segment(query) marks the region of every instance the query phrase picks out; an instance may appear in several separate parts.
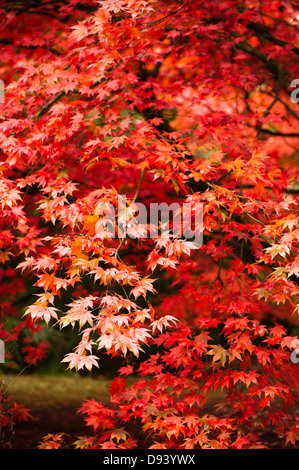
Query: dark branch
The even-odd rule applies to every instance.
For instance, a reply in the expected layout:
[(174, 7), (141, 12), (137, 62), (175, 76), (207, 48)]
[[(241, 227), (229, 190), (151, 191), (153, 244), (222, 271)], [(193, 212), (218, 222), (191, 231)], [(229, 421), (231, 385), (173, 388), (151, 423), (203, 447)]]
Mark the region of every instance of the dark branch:
[(291, 137), (299, 137), (299, 133), (292, 132), (288, 133), (287, 132), (285, 133), (277, 131), (273, 131), (268, 129), (260, 129), (260, 132), (265, 134), (269, 134), (273, 136)]
[(63, 90), (62, 92), (58, 93), (53, 99), (45, 104), (39, 111), (36, 116), (37, 121), (38, 120), (45, 114), (49, 111), (55, 102), (56, 102), (62, 97), (66, 94)]
[[(283, 40), (279, 39), (272, 35), (266, 27), (266, 26), (259, 23), (253, 22), (249, 22), (247, 26), (247, 28), (255, 32), (259, 35), (276, 45), (282, 46), (283, 47), (289, 45), (289, 43)], [(299, 55), (299, 48), (295, 46), (293, 46), (292, 50), (295, 54)]]
[(5, 38), (0, 38), (0, 44), (9, 45), (11, 45), (15, 47), (22, 47), (30, 49), (44, 48), (45, 49), (56, 55), (62, 55), (62, 53), (56, 49), (48, 46), (46, 45), (37, 45), (39, 46), (31, 45), (27, 45), (19, 44), (15, 45), (13, 41), (9, 39)]
[(256, 48), (252, 46), (246, 41), (242, 41), (242, 42), (234, 44), (234, 47), (253, 56), (263, 62), (267, 68), (272, 74), (279, 82), (280, 86), (282, 87), (284, 91), (288, 92), (289, 82), (286, 77), (286, 75), (280, 64), (277, 60), (272, 59), (268, 59), (267, 55), (263, 52)]

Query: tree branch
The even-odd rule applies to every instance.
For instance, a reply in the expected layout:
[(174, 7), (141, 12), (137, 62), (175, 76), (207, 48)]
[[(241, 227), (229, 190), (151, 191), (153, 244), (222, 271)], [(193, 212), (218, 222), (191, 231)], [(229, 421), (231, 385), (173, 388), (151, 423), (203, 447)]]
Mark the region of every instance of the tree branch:
[(242, 41), (242, 42), (234, 44), (234, 47), (253, 56), (263, 62), (267, 68), (279, 82), (284, 91), (288, 93), (289, 82), (286, 77), (286, 74), (277, 60), (272, 59), (268, 59), (267, 55), (263, 52), (256, 48), (252, 46), (246, 41)]
[(268, 129), (260, 129), (260, 132), (265, 134), (269, 134), (273, 136), (291, 137), (299, 137), (299, 133), (293, 132), (285, 133), (277, 131), (273, 131)]
[(45, 49), (56, 55), (62, 55), (62, 53), (56, 49), (48, 46), (46, 45), (39, 45), (37, 46), (33, 45), (13, 44), (15, 43), (11, 40), (6, 38), (0, 38), (0, 44), (9, 45), (11, 45), (15, 47), (22, 47), (30, 49), (44, 48)]
[[(289, 43), (283, 40), (279, 39), (272, 35), (266, 27), (266, 26), (259, 23), (253, 22), (249, 22), (247, 26), (247, 28), (257, 33), (257, 34), (262, 36), (269, 41), (275, 44), (283, 47), (289, 45)], [(292, 50), (295, 54), (299, 55), (299, 48), (295, 46), (293, 46)]]
[(39, 120), (42, 116), (48, 112), (55, 102), (56, 102), (62, 97), (66, 94), (65, 91), (61, 91), (63, 92), (58, 93), (53, 99), (45, 104), (39, 111), (36, 116), (36, 119)]

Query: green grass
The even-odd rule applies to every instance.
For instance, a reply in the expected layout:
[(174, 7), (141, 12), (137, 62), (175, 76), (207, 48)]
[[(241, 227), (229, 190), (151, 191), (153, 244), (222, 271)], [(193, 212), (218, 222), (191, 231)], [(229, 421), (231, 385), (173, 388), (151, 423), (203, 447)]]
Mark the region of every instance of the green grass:
[(95, 398), (98, 401), (109, 402), (109, 394), (108, 389), (111, 381), (102, 376), (92, 377), (83, 377), (78, 375), (68, 376), (63, 376), (27, 375), (22, 374), (20, 375), (0, 375), (0, 380), (4, 380), (8, 395), (12, 395), (14, 399), (32, 410), (37, 410), (65, 405), (70, 406), (80, 406), (85, 399)]

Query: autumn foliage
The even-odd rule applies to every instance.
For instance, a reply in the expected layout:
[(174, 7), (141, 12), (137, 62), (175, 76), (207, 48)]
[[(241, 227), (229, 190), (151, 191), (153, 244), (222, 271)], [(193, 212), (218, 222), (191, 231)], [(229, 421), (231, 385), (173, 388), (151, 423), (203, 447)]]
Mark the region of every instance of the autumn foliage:
[[(5, 101), (1, 106), (0, 133), (0, 241), (1, 311), (0, 336), (6, 345), (6, 367), (13, 367), (15, 343), (25, 365), (34, 364), (43, 359), (52, 345), (44, 340), (36, 343), (34, 333), (46, 328), (73, 329), (78, 344), (62, 360), (70, 369), (100, 370), (102, 355), (123, 356), (123, 365), (111, 386), (111, 403), (109, 407), (92, 399), (85, 402), (79, 412), (86, 418), (87, 434), (74, 443), (76, 448), (263, 448), (263, 431), (270, 428), (283, 445), (294, 446), (299, 439), (298, 403), (299, 365), (290, 356), (298, 347), (299, 252), (298, 111), (294, 81), (299, 78), (298, 12), (293, 1), (248, 1), (94, 0), (1, 2), (1, 78), (5, 85)], [(136, 227), (132, 222), (138, 201), (150, 209), (152, 203), (203, 205), (202, 245), (198, 247), (186, 238), (165, 233), (160, 223), (155, 238), (143, 236), (148, 227)], [(104, 217), (111, 206), (119, 209), (113, 237)], [(41, 448), (56, 448), (64, 444), (62, 435), (46, 436)], [(221, 392), (221, 399), (214, 407), (209, 404), (211, 395)], [(127, 237), (120, 231), (120, 221), (127, 229)], [(127, 197), (120, 206), (121, 194)], [(3, 427), (9, 422), (1, 417)]]

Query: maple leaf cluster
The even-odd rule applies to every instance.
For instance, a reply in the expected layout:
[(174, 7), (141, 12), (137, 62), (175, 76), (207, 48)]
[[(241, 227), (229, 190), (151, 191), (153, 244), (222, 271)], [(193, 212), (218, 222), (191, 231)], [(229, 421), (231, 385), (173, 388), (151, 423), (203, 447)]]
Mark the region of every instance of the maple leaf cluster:
[[(16, 343), (26, 365), (36, 365), (52, 346), (46, 340), (36, 345), (34, 333), (46, 328), (71, 328), (78, 344), (60, 360), (74, 370), (101, 368), (101, 354), (124, 357), (126, 362), (111, 387), (111, 407), (89, 400), (80, 408), (93, 434), (74, 443), (77, 448), (131, 448), (146, 444), (152, 448), (248, 448), (264, 446), (263, 433), (269, 425), (285, 445), (298, 445), (298, 363), (291, 362), (291, 353), (298, 350), (299, 271), (298, 238), (298, 111), (291, 98), (293, 81), (299, 76), (298, 16), (292, 3), (279, 0), (268, 2), (227, 0), (223, 2), (200, 0), (183, 2), (154, 0), (50, 1), (1, 2), (1, 78), (5, 85), (5, 99), (0, 111), (0, 256), (1, 298), (0, 337), (6, 345), (6, 367), (13, 367)], [(139, 201), (149, 212), (154, 203), (203, 208), (200, 232), (203, 243), (198, 247), (186, 236), (173, 235), (174, 221), (166, 236), (162, 219), (153, 227), (150, 220), (139, 226), (133, 223)], [(47, 435), (41, 448), (59, 448), (63, 442), (63, 434)], [(127, 429), (137, 420), (142, 425), (139, 437)], [(213, 395), (219, 393), (218, 408), (210, 405)], [(118, 208), (117, 218), (108, 218)]]

